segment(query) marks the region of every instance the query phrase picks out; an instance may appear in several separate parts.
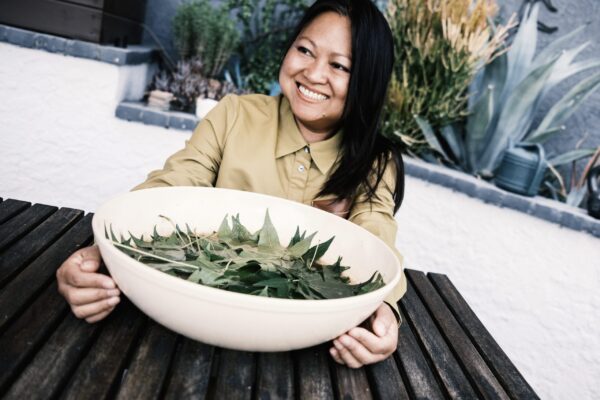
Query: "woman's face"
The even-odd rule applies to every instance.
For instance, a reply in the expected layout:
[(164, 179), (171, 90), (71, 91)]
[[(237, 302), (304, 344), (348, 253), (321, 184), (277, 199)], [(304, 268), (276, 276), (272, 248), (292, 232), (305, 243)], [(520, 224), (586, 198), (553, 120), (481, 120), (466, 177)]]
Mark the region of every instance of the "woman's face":
[(292, 111), (299, 123), (305, 128), (314, 133), (329, 133), (336, 125), (342, 116), (348, 89), (351, 65), (351, 28), (349, 19), (334, 12), (325, 12), (316, 17), (299, 35), (287, 53), (280, 70), (279, 80), (282, 92), (290, 102)]

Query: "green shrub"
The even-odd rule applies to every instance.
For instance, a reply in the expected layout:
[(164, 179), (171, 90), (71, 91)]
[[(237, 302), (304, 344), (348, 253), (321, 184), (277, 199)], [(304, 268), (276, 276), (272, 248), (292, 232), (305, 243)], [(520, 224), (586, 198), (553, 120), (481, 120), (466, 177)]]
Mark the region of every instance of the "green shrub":
[(268, 93), (272, 82), (278, 80), (278, 73), (284, 50), (290, 35), (306, 7), (306, 0), (228, 0), (227, 8), (236, 14), (236, 18), (240, 22), (242, 31), (242, 39), (238, 48), (240, 72), (243, 77), (244, 88), (260, 93)]
[(201, 73), (205, 76), (214, 77), (219, 75), (224, 66), (239, 43), (239, 34), (234, 23), (230, 18), (228, 10), (224, 7), (217, 9), (213, 8), (208, 0), (195, 0), (191, 2), (182, 4), (178, 9), (173, 21), (174, 41), (182, 59), (201, 58), (203, 65)]

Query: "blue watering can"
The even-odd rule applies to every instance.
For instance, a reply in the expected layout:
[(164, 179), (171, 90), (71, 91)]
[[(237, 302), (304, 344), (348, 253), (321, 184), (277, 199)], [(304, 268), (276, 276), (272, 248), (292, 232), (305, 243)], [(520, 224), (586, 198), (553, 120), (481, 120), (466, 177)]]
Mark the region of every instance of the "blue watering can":
[(538, 191), (547, 166), (544, 149), (540, 144), (517, 143), (513, 145), (511, 140), (500, 165), (496, 171), (495, 178), (496, 185), (506, 190), (527, 196), (535, 196)]

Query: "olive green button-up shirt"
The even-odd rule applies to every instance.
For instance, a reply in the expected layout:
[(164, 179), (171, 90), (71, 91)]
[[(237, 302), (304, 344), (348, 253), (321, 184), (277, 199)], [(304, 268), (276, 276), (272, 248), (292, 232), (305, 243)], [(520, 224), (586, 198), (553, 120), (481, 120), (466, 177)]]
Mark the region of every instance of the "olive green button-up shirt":
[[(338, 132), (326, 140), (309, 144), (304, 139), (297, 126), (288, 101), (284, 96), (246, 95), (242, 96), (230, 95), (222, 99), (219, 103), (198, 125), (183, 149), (168, 158), (163, 169), (151, 172), (145, 182), (137, 186), (132, 190), (162, 186), (209, 186), (255, 192), (284, 198), (310, 205), (315, 201), (334, 197), (315, 198), (327, 179), (337, 159), (342, 133)], [(390, 162), (374, 198), (370, 203), (364, 201), (364, 192), (359, 192), (349, 210), (348, 219), (378, 236), (391, 247), (402, 263), (403, 258), (395, 247), (397, 225), (393, 215), (394, 204), (392, 194), (395, 183), (395, 169)], [(406, 278), (402, 273), (402, 279), (385, 301), (391, 305), (399, 319), (397, 303), (406, 290)]]

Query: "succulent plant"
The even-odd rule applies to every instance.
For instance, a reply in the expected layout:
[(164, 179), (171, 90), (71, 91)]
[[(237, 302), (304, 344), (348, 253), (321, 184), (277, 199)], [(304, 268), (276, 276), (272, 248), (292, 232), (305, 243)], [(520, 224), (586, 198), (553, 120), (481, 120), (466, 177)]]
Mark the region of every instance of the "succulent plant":
[(534, 117), (544, 96), (560, 82), (578, 73), (600, 66), (600, 57), (574, 62), (575, 57), (590, 43), (585, 43), (568, 50), (563, 50), (585, 26), (560, 37), (534, 56), (537, 39), (537, 19), (539, 3), (527, 9), (510, 48), (479, 72), (470, 87), (469, 114), (465, 124), (446, 124), (437, 132), (426, 118), (418, 117), (417, 121), (429, 144), (444, 160), (465, 171), (488, 178), (492, 177), (510, 142), (542, 143), (551, 137), (564, 131), (563, 123), (588, 96), (600, 86), (600, 73), (594, 74), (580, 81), (557, 102), (550, 109), (537, 127), (532, 128)]
[(175, 70), (170, 74), (163, 70), (156, 74), (151, 85), (151, 89), (161, 90), (173, 93), (174, 99), (171, 103), (171, 108), (177, 110), (188, 112), (194, 112), (195, 102), (198, 97), (219, 100), (226, 95), (232, 93), (241, 94), (247, 92), (237, 88), (233, 83), (226, 81), (221, 81), (203, 76), (203, 61), (198, 57), (179, 61)]

